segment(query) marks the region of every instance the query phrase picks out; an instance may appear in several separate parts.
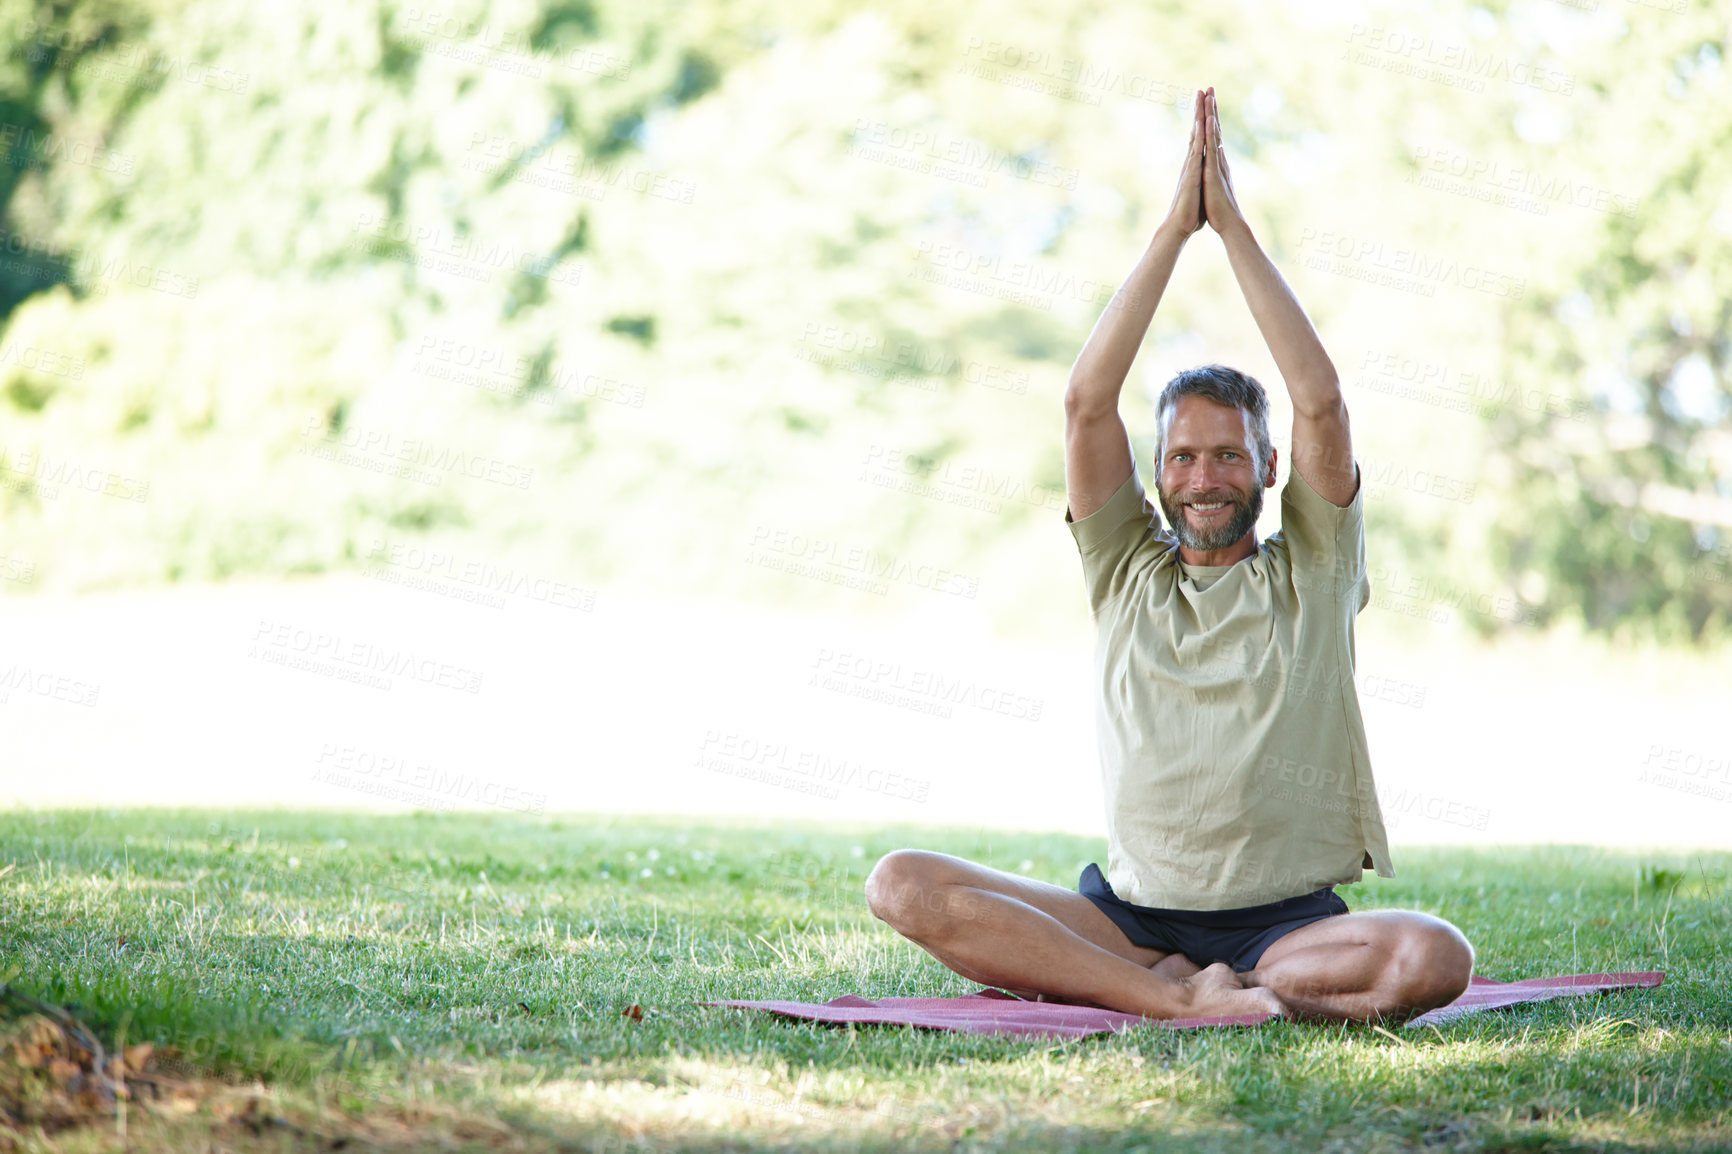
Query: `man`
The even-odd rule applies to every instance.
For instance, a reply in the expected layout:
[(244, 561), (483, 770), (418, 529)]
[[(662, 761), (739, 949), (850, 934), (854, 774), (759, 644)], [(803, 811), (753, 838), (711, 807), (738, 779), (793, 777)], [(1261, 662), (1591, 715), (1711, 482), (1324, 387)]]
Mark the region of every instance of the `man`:
[[(1097, 722), (1108, 814), (1109, 873), (1090, 865), (1075, 892), (939, 854), (904, 849), (884, 857), (866, 883), (871, 911), (962, 976), (1023, 995), (1089, 1003), (1160, 1018), (1271, 1013), (1340, 1020), (1397, 1020), (1452, 1001), (1467, 987), (1474, 952), (1454, 925), (1419, 911), (1350, 912), (1331, 887), (1359, 881), (1363, 867), (1392, 876), (1353, 680), (1353, 619), (1368, 601), (1359, 477), (1337, 373), (1300, 305), (1261, 249), (1235, 204), (1212, 89), (1198, 93), (1187, 162), (1167, 219), (1082, 349), (1065, 395), (1067, 520), (1080, 552), (1096, 632)], [(1166, 531), (1145, 496), (1117, 406), (1119, 393), (1185, 241), (1206, 223), (1221, 237), (1241, 290), (1289, 390), (1294, 410), (1291, 474), (1282, 495), (1282, 530), (1260, 545), (1254, 532), (1264, 490), (1277, 483), (1264, 394), (1256, 380), (1217, 365), (1179, 374), (1157, 403), (1160, 447), (1154, 473)]]

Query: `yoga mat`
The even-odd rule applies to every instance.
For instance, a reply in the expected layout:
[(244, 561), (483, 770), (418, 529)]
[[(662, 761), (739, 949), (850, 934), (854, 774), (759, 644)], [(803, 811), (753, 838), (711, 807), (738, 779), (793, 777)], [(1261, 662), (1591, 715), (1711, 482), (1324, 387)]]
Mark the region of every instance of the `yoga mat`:
[(1484, 1010), (1620, 989), (1658, 987), (1665, 980), (1664, 972), (1625, 972), (1619, 973), (1576, 975), (1501, 983), (1477, 976), (1470, 978), (1469, 988), (1455, 1001), (1409, 1020), (1407, 1028), (1438, 1024)]
[[(1072, 1038), (1133, 1028), (1189, 1029), (1233, 1025), (1257, 1025), (1271, 1019), (1268, 1015), (1160, 1020), (1091, 1006), (1023, 1000), (993, 988), (956, 998), (883, 998), (875, 1001), (849, 994), (826, 1003), (730, 1000), (700, 1003), (704, 1005), (762, 1010), (781, 1015), (835, 1024), (854, 1023), (901, 1024), (982, 1034)], [(1438, 1024), (1488, 1009), (1627, 988), (1659, 987), (1666, 976), (1658, 971), (1564, 976), (1503, 983), (1477, 976), (1471, 977), (1469, 988), (1455, 1001), (1409, 1020), (1406, 1028)]]

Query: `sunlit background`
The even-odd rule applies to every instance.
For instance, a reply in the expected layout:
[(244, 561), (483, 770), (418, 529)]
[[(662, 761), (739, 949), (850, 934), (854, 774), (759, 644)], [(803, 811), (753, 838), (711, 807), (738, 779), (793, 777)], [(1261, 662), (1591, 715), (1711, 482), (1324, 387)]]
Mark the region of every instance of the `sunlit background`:
[[(13, 2), (0, 5), (0, 133), (0, 799), (22, 806), (170, 804), (726, 815), (1102, 832), (1090, 689), (1091, 626), (1064, 508), (1061, 398), (1070, 362), (1170, 204), (1197, 86), (1215, 85), (1241, 207), (1313, 318), (1342, 376), (1364, 479), (1374, 600), (1357, 621), (1358, 687), (1392, 842), (1732, 844), (1732, 376), (1732, 104), (1725, 5), (1685, 0), (1408, 4), (662, 3)], [(1153, 396), (1177, 369), (1214, 360), (1244, 368), (1270, 386), (1282, 459), (1291, 410), (1215, 236), (1188, 244), (1122, 398), (1140, 462), (1148, 461)]]

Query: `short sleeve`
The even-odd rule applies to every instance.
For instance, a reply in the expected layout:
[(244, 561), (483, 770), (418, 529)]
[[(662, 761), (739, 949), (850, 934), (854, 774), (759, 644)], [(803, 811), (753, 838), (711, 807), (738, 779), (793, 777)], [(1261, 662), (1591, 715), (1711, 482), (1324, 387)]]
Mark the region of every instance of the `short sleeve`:
[(1162, 546), (1159, 513), (1149, 500), (1134, 465), (1130, 476), (1103, 506), (1080, 520), (1072, 520), (1067, 504), (1065, 519), (1077, 544), (1082, 563), (1091, 613), (1098, 613), (1100, 607), (1126, 589), (1134, 574), (1157, 555)]
[(1298, 470), (1292, 470), (1282, 493), (1282, 534), (1287, 542), (1296, 583), (1309, 587), (1329, 586), (1341, 592), (1364, 584), (1366, 563), (1363, 512), (1363, 476), (1356, 463), (1356, 489), (1348, 506), (1338, 506), (1315, 491)]

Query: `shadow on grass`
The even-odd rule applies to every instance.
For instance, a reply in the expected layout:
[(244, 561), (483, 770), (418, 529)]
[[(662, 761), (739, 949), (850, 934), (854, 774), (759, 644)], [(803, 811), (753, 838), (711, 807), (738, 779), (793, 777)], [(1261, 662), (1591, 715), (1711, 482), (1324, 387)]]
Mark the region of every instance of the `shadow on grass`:
[(1564, 848), (1411, 852), (1401, 882), (1369, 884), (1350, 905), (1423, 907), (1459, 923), (1478, 947), (1481, 971), (1500, 980), (1594, 970), (1667, 969), (1664, 988), (1498, 1011), (1394, 1040), (1368, 1028), (1294, 1025), (1180, 1033), (1155, 1029), (1057, 1044), (892, 1027), (842, 1029), (697, 1004), (715, 999), (952, 996), (975, 989), (866, 916), (859, 886), (880, 853), (914, 843), (947, 850), (1065, 885), (1100, 848), (1095, 839), (973, 831), (829, 830), (572, 819), (71, 811), (0, 814), (0, 944), (29, 993), (73, 1007), (106, 1036), (180, 1047), (190, 1076), (224, 1081), (240, 1103), (254, 1080), (265, 1082), (263, 1105), (163, 1125), (163, 1150), (204, 1130), (236, 1148), (425, 1148), (621, 1150), (870, 1149), (1680, 1149), (1727, 1138), (1723, 1104), (1732, 1096), (1732, 979), (1720, 948), (1731, 933), (1724, 855), (1667, 858)]

